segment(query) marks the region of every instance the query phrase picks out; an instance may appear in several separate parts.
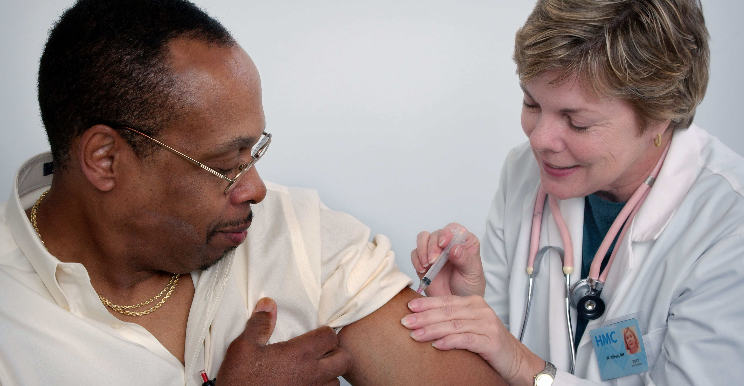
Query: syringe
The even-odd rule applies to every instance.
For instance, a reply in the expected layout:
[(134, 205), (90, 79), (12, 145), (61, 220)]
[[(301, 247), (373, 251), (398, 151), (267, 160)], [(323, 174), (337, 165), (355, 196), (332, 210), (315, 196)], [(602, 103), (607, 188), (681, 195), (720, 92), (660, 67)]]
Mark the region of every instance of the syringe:
[(453, 237), (447, 246), (437, 258), (421, 280), (418, 288), (417, 293), (421, 294), (431, 283), (434, 278), (440, 271), (449, 258), (449, 252), (455, 245), (464, 243), (468, 233), (462, 226), (451, 230)]

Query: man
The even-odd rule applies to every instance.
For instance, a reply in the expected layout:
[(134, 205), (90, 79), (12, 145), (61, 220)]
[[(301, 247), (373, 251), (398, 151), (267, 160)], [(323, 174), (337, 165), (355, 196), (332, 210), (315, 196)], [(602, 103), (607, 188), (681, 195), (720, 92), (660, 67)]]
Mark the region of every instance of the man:
[[(215, 376), (219, 385), (337, 384), (341, 374), (356, 384), (493, 384), (500, 381), (479, 357), (463, 351), (441, 352), (409, 338), (399, 319), (408, 313), (405, 303), (416, 296), (407, 286), (410, 280), (396, 269), (388, 240), (381, 236), (368, 244), (369, 230), (351, 217), (325, 208), (314, 192), (263, 183), (254, 165), (271, 143), (271, 135), (265, 132), (259, 78), (253, 62), (220, 24), (189, 3), (181, 0), (81, 0), (65, 12), (52, 31), (39, 64), (39, 101), (52, 152), (30, 159), (18, 172), (11, 197), (0, 214), (0, 385), (150, 384), (155, 385), (199, 384)], [(331, 328), (344, 327), (337, 336)]]

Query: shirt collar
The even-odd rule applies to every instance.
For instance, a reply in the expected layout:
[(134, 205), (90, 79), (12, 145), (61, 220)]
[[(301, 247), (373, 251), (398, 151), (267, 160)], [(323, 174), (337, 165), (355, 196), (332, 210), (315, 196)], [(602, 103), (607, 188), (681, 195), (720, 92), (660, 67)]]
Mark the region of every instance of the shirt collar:
[(656, 180), (645, 201), (640, 209), (634, 222), (631, 239), (636, 242), (642, 242), (654, 240), (659, 236), (671, 219), (695, 181), (699, 172), (700, 166), (699, 162), (701, 149), (699, 137), (702, 130), (693, 124), (689, 128), (675, 130), (668, 154)]
[(56, 278), (56, 271), (61, 262), (47, 251), (39, 239), (31, 223), (26, 215), (25, 209), (32, 207), (41, 194), (50, 187), (52, 179), (52, 155), (48, 152), (37, 155), (25, 162), (18, 171), (15, 176), (11, 193), (7, 206), (7, 219), (10, 230), (18, 246), (27, 258), (57, 304), (63, 307), (68, 306), (68, 302)]

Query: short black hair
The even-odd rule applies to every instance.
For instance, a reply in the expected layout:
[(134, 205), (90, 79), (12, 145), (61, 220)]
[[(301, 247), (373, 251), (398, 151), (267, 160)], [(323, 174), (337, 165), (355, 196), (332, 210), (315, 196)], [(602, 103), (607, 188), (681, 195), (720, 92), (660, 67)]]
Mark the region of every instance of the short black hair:
[[(193, 4), (184, 0), (79, 0), (65, 12), (51, 30), (40, 61), (38, 81), (38, 95), (41, 117), (47, 133), (56, 170), (67, 168), (70, 155), (70, 147), (73, 140), (95, 124), (119, 125), (135, 127), (153, 136), (175, 118), (183, 113), (184, 103), (179, 97), (179, 85), (167, 63), (168, 43), (176, 38), (187, 38), (224, 46), (236, 44), (229, 32), (217, 21)], [(152, 145), (123, 129), (120, 134), (129, 142), (139, 157), (146, 156)]]

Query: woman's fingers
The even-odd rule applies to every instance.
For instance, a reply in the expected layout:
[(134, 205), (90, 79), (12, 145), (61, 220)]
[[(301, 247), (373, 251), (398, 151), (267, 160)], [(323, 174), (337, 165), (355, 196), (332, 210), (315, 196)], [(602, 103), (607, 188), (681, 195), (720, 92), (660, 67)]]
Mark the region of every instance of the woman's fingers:
[(455, 319), (443, 322), (431, 324), (425, 327), (413, 330), (410, 335), (414, 340), (422, 342), (427, 341), (433, 341), (438, 340), (450, 335), (457, 334), (463, 334), (470, 333), (478, 335), (486, 335), (488, 326), (480, 319), (475, 320), (467, 319)]
[(421, 231), (417, 236), (416, 244), (416, 248), (411, 252), (411, 260), (414, 267), (420, 278), (426, 271), (426, 266), (429, 264), (425, 264), (428, 260), (427, 254), (428, 244), (430, 233), (426, 231)]
[(443, 246), (446, 246), (446, 243), (442, 244), (442, 230), (433, 231), (428, 240), (427, 249), (427, 253), (425, 261), (425, 266), (427, 267), (434, 263), (434, 262), (443, 250)]
[(440, 350), (463, 349), (482, 355), (494, 351), (496, 345), (493, 339), (486, 335), (476, 334), (478, 333), (464, 332), (466, 333), (453, 334), (445, 336), (444, 337), (433, 342), (431, 345)]
[(408, 304), (408, 308), (412, 311), (418, 313), (424, 311), (446, 307), (455, 306), (467, 307), (474, 303), (485, 303), (481, 297), (475, 296), (464, 297), (460, 296), (435, 296), (433, 297), (426, 297), (413, 299)]
[(495, 316), (490, 308), (480, 297), (464, 298), (453, 296), (445, 296), (441, 297), (434, 297), (414, 299), (409, 304), (409, 309), (415, 312), (404, 317), (400, 322), (409, 329), (417, 329), (443, 322), (450, 322), (456, 320), (488, 320), (493, 319), (491, 315)]
[[(456, 223), (451, 223), (442, 229), (430, 233), (426, 231), (420, 232), (417, 237), (416, 249), (411, 254), (412, 262), (415, 268), (418, 273), (425, 273), (425, 271), (436, 259), (440, 255), (442, 251), (449, 243), (453, 236), (451, 230), (462, 226)], [(450, 258), (456, 253), (462, 254), (464, 249), (472, 248), (473, 244), (478, 242), (476, 236), (469, 234), (465, 241), (465, 248), (462, 245), (452, 248)]]
[[(450, 247), (449, 260), (442, 268), (439, 275), (427, 290), (427, 295), (458, 295), (462, 296), (475, 295), (483, 296), (485, 292), (485, 280), (480, 255), (480, 246), (478, 238), (473, 234), (468, 232), (463, 226), (457, 223), (450, 223), (442, 229), (430, 233), (425, 231), (418, 234), (416, 242), (416, 247), (411, 253), (411, 262), (419, 278), (423, 277), (445, 248)], [(454, 236), (452, 231), (459, 228), (466, 231), (464, 240), (456, 245), (451, 245)]]

